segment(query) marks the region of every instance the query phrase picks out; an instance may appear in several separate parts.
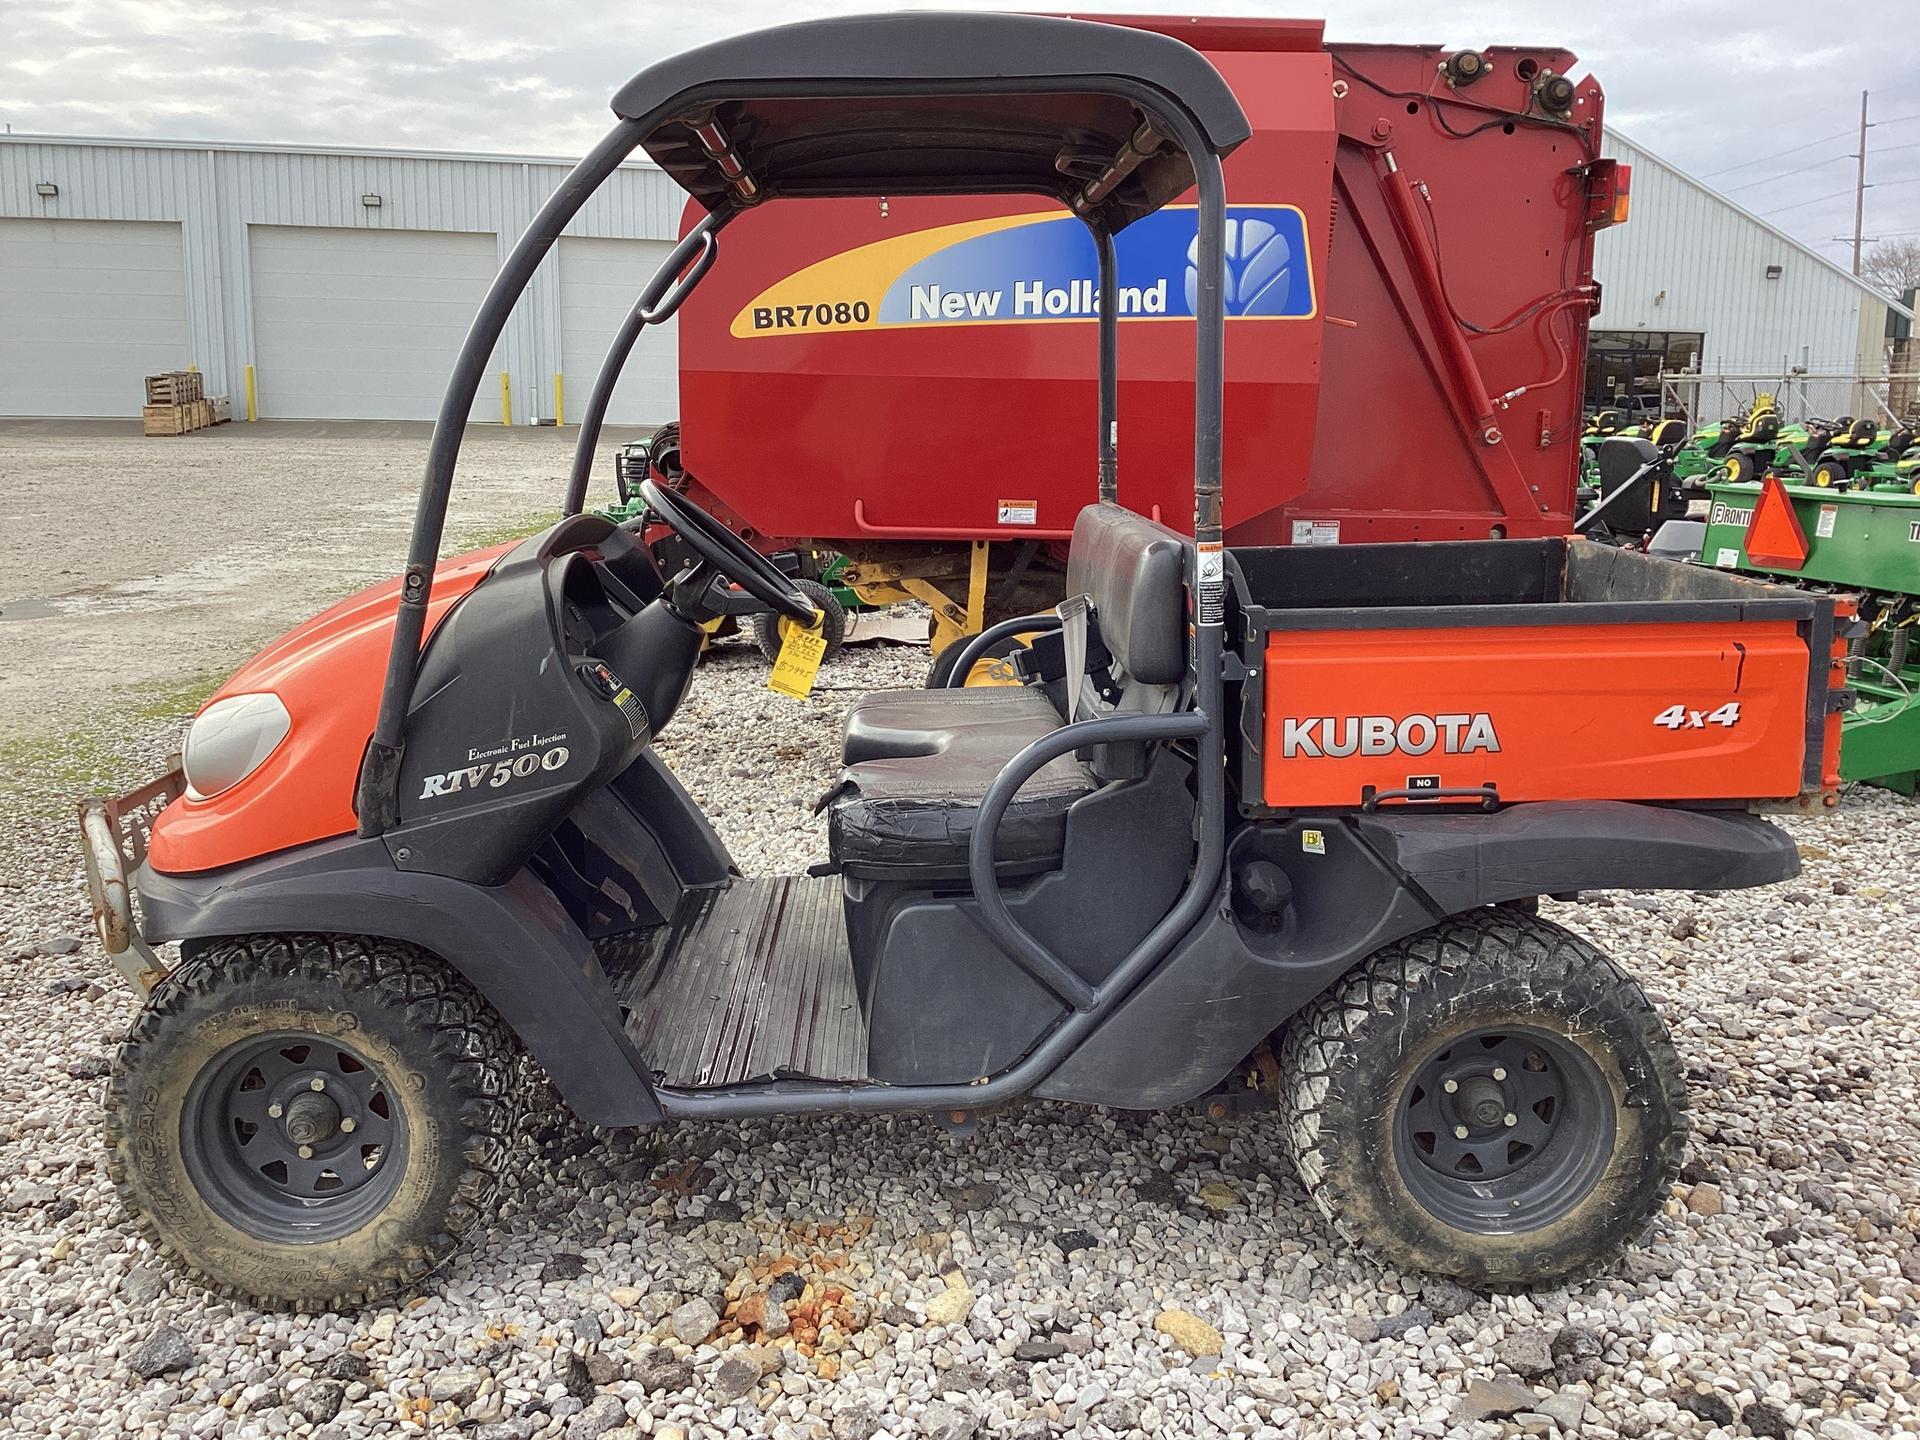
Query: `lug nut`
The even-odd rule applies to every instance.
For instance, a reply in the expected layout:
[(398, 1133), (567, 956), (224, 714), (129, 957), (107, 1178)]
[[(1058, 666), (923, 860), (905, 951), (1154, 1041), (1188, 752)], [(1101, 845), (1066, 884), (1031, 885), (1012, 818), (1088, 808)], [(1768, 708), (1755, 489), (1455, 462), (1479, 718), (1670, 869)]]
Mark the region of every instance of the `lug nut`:
[(1492, 1072), (1492, 1079), (1498, 1082), (1503, 1081), (1507, 1078), (1507, 1071), (1502, 1067), (1496, 1067)]
[(343, 1133), (350, 1133), (357, 1128), (357, 1123), (353, 1117), (345, 1117), (340, 1121), (339, 1128)]
[(325, 1087), (325, 1081), (323, 1077), (316, 1076), (309, 1081), (309, 1088), (316, 1092), (323, 1091)]
[(1455, 1127), (1454, 1133), (1457, 1138), (1463, 1140), (1469, 1137), (1469, 1128), (1463, 1125)]
[(283, 1114), (283, 1108), (279, 1103), (275, 1102), (268, 1107), (267, 1113), (270, 1118), (279, 1119)]
[(300, 1145), (297, 1152), (300, 1158), (305, 1159), (309, 1159), (313, 1156), (313, 1151), (311, 1147), (307, 1145)]
[(1507, 1113), (1504, 1117), (1504, 1125), (1510, 1128), (1517, 1125), (1517, 1116), (1512, 1113)]
[(1444, 1091), (1449, 1094), (1456, 1093), (1459, 1087), (1457, 1081), (1450, 1079), (1444, 1082)]

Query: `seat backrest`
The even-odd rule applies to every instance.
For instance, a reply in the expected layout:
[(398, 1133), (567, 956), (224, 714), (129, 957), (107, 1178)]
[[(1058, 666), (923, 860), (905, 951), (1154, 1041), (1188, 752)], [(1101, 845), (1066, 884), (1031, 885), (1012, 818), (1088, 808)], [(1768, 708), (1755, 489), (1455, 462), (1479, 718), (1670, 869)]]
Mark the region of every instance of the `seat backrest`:
[(1066, 594), (1091, 597), (1103, 641), (1126, 676), (1149, 686), (1178, 685), (1186, 675), (1186, 573), (1191, 540), (1164, 526), (1112, 503), (1085, 506), (1075, 523), (1067, 567)]
[[(1611, 494), (1643, 467), (1659, 459), (1659, 450), (1649, 441), (1633, 437), (1613, 436), (1602, 442), (1596, 459), (1602, 496)], [(1600, 523), (1614, 533), (1645, 534), (1651, 527), (1656, 477), (1649, 477), (1649, 483), (1636, 485), (1618, 496), (1602, 515)]]

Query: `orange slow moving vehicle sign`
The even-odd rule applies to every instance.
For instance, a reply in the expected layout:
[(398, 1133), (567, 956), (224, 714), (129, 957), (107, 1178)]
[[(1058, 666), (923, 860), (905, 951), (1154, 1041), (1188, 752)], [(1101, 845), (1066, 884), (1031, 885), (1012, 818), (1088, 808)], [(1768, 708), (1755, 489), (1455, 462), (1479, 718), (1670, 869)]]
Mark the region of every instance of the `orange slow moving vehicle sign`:
[(1743, 620), (1736, 642), (1723, 622), (1699, 622), (1274, 631), (1266, 639), (1263, 799), (1272, 808), (1358, 805), (1367, 792), (1473, 789), (1493, 784), (1501, 801), (1786, 799), (1800, 794), (1806, 742), (1807, 649), (1792, 620)]

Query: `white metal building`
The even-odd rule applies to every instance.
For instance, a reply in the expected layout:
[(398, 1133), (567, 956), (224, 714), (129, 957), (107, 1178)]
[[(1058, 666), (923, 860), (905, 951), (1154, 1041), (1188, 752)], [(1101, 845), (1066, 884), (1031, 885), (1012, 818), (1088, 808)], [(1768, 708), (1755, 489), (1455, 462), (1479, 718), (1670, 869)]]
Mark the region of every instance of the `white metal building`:
[[(492, 274), (570, 162), (525, 157), (0, 135), (0, 415), (134, 415), (143, 374), (193, 365), (243, 414), (250, 366), (258, 415), (268, 418), (433, 418), (452, 358)], [(1888, 302), (1829, 261), (1615, 133), (1606, 149), (1634, 167), (1631, 221), (1598, 237), (1597, 272), (1605, 290), (1590, 349), (1589, 398), (1596, 404), (1697, 359), (1703, 370), (1878, 372)], [(577, 415), (615, 326), (675, 237), (685, 197), (644, 162), (626, 165), (570, 225), (511, 319), (494, 362), (502, 384), (482, 389), (473, 418), (520, 423)], [(676, 348), (671, 326), (645, 332), (610, 412), (616, 423), (661, 422), (676, 413)]]
[[(0, 415), (137, 415), (143, 374), (195, 365), (242, 413), (251, 365), (258, 415), (268, 418), (433, 418), (459, 343), (496, 269), (571, 162), (512, 157), (0, 136)], [(513, 314), (495, 361), (504, 383), (483, 388), (473, 417), (522, 423), (559, 417), (571, 382), (576, 414), (618, 322), (677, 236), (684, 195), (651, 165), (629, 164), (602, 188), (568, 228)], [(676, 351), (671, 325), (643, 333), (609, 414), (616, 423), (661, 422), (676, 413)]]
[[(1608, 131), (1602, 151), (1632, 167), (1630, 219), (1596, 237), (1595, 275), (1602, 287), (1601, 311), (1591, 324), (1587, 399), (1594, 404), (1634, 390), (1659, 392), (1654, 376), (1695, 366), (1706, 376), (1722, 373), (1873, 375), (1883, 372), (1888, 312), (1909, 313), (1835, 263), (1615, 132)], [(1849, 404), (1843, 393), (1834, 400), (1839, 409)]]

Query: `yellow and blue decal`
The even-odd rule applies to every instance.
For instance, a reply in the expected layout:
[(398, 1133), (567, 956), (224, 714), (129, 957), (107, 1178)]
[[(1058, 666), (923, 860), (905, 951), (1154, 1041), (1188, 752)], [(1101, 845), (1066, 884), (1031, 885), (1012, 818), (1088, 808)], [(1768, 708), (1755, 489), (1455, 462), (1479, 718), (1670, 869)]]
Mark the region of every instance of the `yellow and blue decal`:
[[(742, 308), (731, 323), (731, 335), (743, 338), (916, 327), (1090, 321), (1097, 317), (1097, 257), (1092, 235), (1072, 216), (1041, 214), (1006, 216), (951, 224), (876, 241), (816, 262), (773, 283)], [(1230, 206), (1226, 239), (1226, 307), (1228, 319), (1309, 319), (1318, 313), (1304, 215), (1293, 205)], [(1162, 208), (1128, 227), (1117, 238), (1119, 312), (1124, 319), (1192, 319), (1197, 275), (1197, 224), (1193, 206)]]

